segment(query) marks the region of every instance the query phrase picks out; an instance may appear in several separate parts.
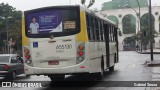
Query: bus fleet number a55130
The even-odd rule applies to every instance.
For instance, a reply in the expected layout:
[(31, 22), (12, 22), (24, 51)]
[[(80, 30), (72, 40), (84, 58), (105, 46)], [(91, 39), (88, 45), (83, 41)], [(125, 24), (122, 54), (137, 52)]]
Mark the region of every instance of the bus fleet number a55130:
[(57, 50), (62, 49), (71, 49), (72, 48), (72, 44), (68, 44), (64, 45), (57, 45), (56, 48)]

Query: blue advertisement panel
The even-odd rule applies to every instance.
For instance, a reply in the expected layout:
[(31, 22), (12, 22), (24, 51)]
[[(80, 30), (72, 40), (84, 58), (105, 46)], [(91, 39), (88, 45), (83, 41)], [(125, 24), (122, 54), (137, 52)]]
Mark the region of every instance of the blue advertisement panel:
[(62, 32), (63, 29), (62, 24), (62, 15), (60, 11), (56, 10), (55, 11), (51, 11), (39, 12), (29, 13), (26, 17), (27, 22), (25, 23), (27, 24), (26, 27), (27, 25), (26, 29), (28, 30), (28, 33), (33, 34), (41, 34), (45, 33), (58, 32)]

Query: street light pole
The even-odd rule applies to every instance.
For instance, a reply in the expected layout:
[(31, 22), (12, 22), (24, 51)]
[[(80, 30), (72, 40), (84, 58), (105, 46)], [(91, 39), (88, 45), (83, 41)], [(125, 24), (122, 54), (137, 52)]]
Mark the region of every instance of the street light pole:
[[(141, 11), (140, 7), (141, 9), (140, 4), (138, 0), (136, 0), (139, 8), (139, 25), (138, 23), (139, 27), (139, 31), (141, 31)], [(142, 39), (141, 42), (141, 47), (140, 51), (142, 52)]]
[(8, 20), (6, 18), (6, 23), (7, 35), (7, 49), (8, 55), (10, 53), (9, 49), (9, 45), (8, 32)]
[(153, 61), (153, 37), (152, 33), (153, 35), (152, 28), (152, 15), (151, 4), (151, 0), (149, 0), (149, 22), (150, 36), (150, 48), (151, 52), (150, 50), (151, 56), (151, 61)]
[(141, 13), (140, 7), (141, 9), (140, 4), (138, 0), (136, 0), (138, 4), (139, 8), (139, 20), (141, 16), (141, 14), (140, 11)]
[(140, 30), (141, 26), (140, 28), (141, 24), (141, 13), (140, 12), (141, 12), (140, 8), (140, 4), (138, 0), (136, 0), (139, 8), (139, 16), (138, 15), (139, 19), (139, 32)]

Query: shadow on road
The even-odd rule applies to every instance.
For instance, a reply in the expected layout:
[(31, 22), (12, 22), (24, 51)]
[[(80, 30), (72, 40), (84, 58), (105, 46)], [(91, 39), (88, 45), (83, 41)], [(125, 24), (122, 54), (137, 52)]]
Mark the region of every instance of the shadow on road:
[[(57, 88), (60, 89), (58, 88), (69, 87), (87, 87), (85, 88), (90, 87), (96, 86), (95, 87), (102, 82), (105, 81), (104, 79), (108, 78), (106, 77), (112, 75), (114, 73), (118, 73), (118, 71), (113, 72), (105, 71), (104, 76), (102, 79), (98, 79), (95, 75), (96, 74), (91, 74), (77, 75), (73, 75), (66, 77), (64, 81), (54, 82), (50, 82), (49, 86), (46, 87), (52, 87)], [(48, 88), (44, 89), (44, 90), (48, 90), (46, 89)]]
[[(16, 80), (14, 81), (21, 81), (25, 79), (30, 79), (30, 77), (28, 75), (27, 77), (23, 75), (22, 76), (20, 75), (21, 76), (16, 76)], [(10, 79), (4, 77), (0, 77), (0, 88), (2, 86), (2, 82), (10, 82), (12, 80), (8, 80)]]
[[(105, 79), (109, 76), (113, 74), (118, 73), (118, 71), (112, 72), (107, 71), (104, 73), (104, 77), (102, 79), (98, 79), (95, 74), (91, 74), (75, 75), (70, 75), (66, 76), (65, 80), (63, 81), (56, 82), (46, 81), (42, 81), (42, 84), (43, 87), (47, 87), (46, 88), (42, 88), (39, 90), (48, 90), (50, 88), (58, 89), (62, 89), (67, 87), (67, 89), (71, 89), (70, 90), (74, 88), (79, 88), (79, 90), (81, 86), (83, 89), (83, 90), (93, 86), (95, 87), (101, 83), (101, 81), (106, 81), (103, 79)], [(28, 79), (34, 80), (35, 76), (34, 78), (32, 77), (17, 76), (15, 81), (28, 81)], [(0, 84), (1, 86), (2, 82), (8, 81), (5, 79), (0, 79)], [(35, 82), (41, 82), (41, 81), (32, 81)], [(39, 78), (38, 76), (37, 78)]]

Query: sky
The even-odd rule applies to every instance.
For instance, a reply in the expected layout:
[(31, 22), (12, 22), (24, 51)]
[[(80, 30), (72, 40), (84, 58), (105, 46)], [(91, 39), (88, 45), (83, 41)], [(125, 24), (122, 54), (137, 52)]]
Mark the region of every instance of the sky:
[[(24, 11), (33, 9), (38, 8), (51, 6), (60, 5), (71, 5), (80, 4), (81, 2), (81, 0), (0, 0), (0, 3), (5, 2), (3, 3), (8, 3), (10, 5), (14, 7), (18, 10)], [(97, 8), (99, 10), (101, 9), (101, 5), (105, 2), (112, 1), (110, 0), (95, 0), (95, 4), (90, 8), (92, 9)], [(151, 0), (152, 2), (152, 6), (160, 6), (160, 0)], [(85, 4), (89, 3), (90, 0), (85, 0), (88, 2)]]

